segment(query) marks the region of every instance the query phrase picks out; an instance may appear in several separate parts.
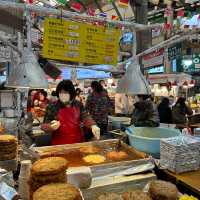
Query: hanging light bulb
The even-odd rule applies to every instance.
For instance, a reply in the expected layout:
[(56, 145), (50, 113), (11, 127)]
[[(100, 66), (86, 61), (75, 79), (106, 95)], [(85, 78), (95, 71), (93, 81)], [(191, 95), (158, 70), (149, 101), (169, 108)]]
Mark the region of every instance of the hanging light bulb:
[(124, 77), (119, 81), (117, 88), (117, 93), (136, 94), (134, 95), (141, 94), (151, 94), (151, 91), (149, 85), (147, 81), (141, 72), (139, 64), (137, 59), (134, 60), (127, 64), (128, 65), (127, 70)]
[(175, 81), (170, 85), (173, 87), (177, 87), (177, 82)]
[(191, 80), (190, 84), (189, 82), (189, 87), (194, 87), (195, 85), (195, 80)]
[(187, 81), (185, 81), (182, 86), (185, 90), (186, 89), (188, 88), (188, 84)]

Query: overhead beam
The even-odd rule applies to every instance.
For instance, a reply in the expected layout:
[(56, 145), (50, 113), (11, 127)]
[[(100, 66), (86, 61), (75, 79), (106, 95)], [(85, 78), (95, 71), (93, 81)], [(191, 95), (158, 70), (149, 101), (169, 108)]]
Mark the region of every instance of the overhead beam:
[[(144, 30), (151, 29), (156, 27), (160, 27), (163, 25), (159, 24), (149, 25), (144, 25), (132, 22), (122, 21), (124, 22), (120, 21), (106, 20), (103, 18), (96, 17), (90, 16), (85, 15), (71, 12), (64, 10), (62, 12), (62, 16), (68, 18), (70, 18), (74, 20), (86, 20), (90, 22), (94, 21), (101, 22), (106, 22), (115, 25), (119, 25), (127, 27), (131, 27), (138, 30)], [(41, 6), (37, 6), (30, 4), (17, 3), (4, 1), (5, 0), (0, 0), (0, 8), (10, 10), (15, 10), (20, 11), (29, 10), (38, 14), (38, 15), (45, 16), (53, 15), (56, 16), (60, 16), (61, 14), (61, 10), (49, 8), (46, 8)]]

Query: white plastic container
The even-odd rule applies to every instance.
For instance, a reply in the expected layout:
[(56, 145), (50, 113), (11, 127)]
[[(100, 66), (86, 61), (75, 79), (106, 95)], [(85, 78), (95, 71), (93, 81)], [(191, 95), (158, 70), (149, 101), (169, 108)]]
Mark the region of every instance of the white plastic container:
[(21, 162), (21, 168), (19, 178), (19, 194), (21, 198), (21, 199), (25, 200), (29, 200), (30, 199), (29, 186), (28, 181), (30, 177), (30, 175), (31, 165), (32, 165), (30, 160), (26, 160)]

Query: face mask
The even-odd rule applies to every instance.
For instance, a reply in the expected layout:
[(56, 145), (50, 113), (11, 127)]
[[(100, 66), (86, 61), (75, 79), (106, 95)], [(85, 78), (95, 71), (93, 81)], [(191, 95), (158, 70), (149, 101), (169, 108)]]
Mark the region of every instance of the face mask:
[(60, 101), (64, 103), (68, 103), (70, 100), (70, 95), (67, 93), (60, 93), (59, 96)]

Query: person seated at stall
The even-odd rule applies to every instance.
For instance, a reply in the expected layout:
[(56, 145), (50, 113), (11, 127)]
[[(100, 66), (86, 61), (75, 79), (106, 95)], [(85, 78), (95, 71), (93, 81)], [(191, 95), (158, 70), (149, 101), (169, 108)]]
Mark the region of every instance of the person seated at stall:
[(158, 127), (159, 125), (159, 116), (158, 111), (155, 104), (153, 102), (151, 98), (151, 95), (138, 95), (138, 102), (134, 104), (134, 108), (132, 116), (132, 124), (137, 127)]
[(81, 130), (81, 122), (85, 126), (91, 129), (96, 139), (99, 139), (100, 135), (100, 130), (97, 126), (95, 122), (91, 117), (86, 111), (83, 105), (75, 99), (76, 95), (75, 89), (73, 83), (69, 80), (62, 80), (58, 85), (56, 89), (56, 94), (59, 99), (55, 102), (48, 105), (44, 119), (44, 123), (41, 127), (43, 131), (52, 133), (52, 145), (56, 145), (69, 144), (84, 142), (84, 136)]
[(192, 109), (186, 104), (186, 98), (182, 97), (179, 97), (175, 105), (174, 107), (173, 105), (172, 111), (173, 123), (176, 124), (181, 124), (183, 125), (187, 123), (187, 116), (191, 116), (193, 113)]
[(159, 116), (160, 120), (160, 123), (171, 124), (172, 122), (172, 111), (170, 107), (170, 103), (169, 98), (164, 97), (158, 107)]

